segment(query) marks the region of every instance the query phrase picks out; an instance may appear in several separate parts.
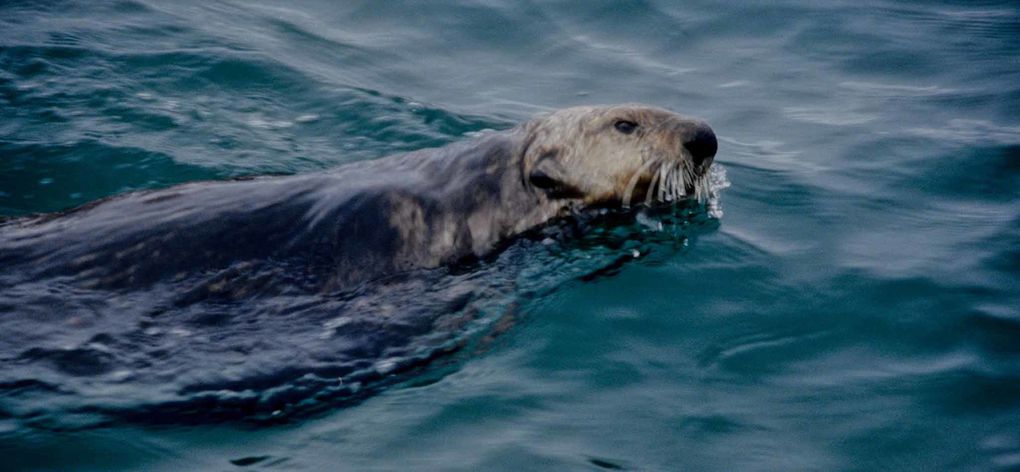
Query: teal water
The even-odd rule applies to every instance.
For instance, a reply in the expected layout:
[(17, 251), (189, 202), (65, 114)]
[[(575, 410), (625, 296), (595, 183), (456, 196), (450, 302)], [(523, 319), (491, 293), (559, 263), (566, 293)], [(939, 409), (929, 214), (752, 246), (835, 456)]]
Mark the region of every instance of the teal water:
[[(483, 129), (504, 129), (539, 112), (577, 104), (643, 102), (706, 119), (720, 138), (717, 162), (731, 185), (718, 195), (722, 216), (671, 233), (628, 227), (618, 236), (578, 245), (560, 254), (525, 245), (511, 249), (494, 268), (444, 279), (445, 288), (480, 279), (493, 287), (491, 314), (469, 349), (430, 364), (351, 402), (328, 402), (313, 412), (272, 424), (229, 421), (146, 422), (136, 416), (99, 422), (72, 407), (106, 401), (123, 391), (141, 403), (138, 384), (111, 384), (116, 368), (88, 369), (95, 358), (74, 359), (77, 376), (25, 361), (16, 353), (33, 347), (9, 336), (0, 341), (3, 369), (29, 372), (86, 394), (46, 395), (0, 375), (0, 470), (1015, 470), (1020, 468), (1020, 71), (1020, 11), (1013, 2), (780, 2), (740, 5), (709, 2), (446, 2), (424, 6), (411, 2), (180, 2), (47, 0), (0, 2), (0, 216), (55, 211), (130, 190), (254, 174), (302, 173), (464, 139)], [(302, 337), (267, 339), (266, 369), (285, 367), (301, 354)], [(594, 277), (577, 276), (635, 249), (652, 253)], [(219, 357), (166, 358), (196, 371), (216, 370)], [(217, 341), (215, 325), (182, 342), (194, 353)], [(109, 325), (135, 323), (107, 312)]]

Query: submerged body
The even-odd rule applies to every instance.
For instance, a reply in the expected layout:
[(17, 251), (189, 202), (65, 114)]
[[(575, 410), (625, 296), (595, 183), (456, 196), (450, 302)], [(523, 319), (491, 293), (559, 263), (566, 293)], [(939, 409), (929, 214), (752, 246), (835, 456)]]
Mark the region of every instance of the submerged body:
[(515, 237), (552, 219), (588, 208), (704, 195), (716, 140), (704, 123), (652, 108), (622, 107), (564, 109), (506, 131), (490, 133), (449, 146), (393, 156), (306, 175), (190, 184), (108, 198), (67, 212), (0, 222), (0, 393), (0, 416), (36, 421), (44, 411), (54, 418), (122, 418), (146, 422), (206, 421), (220, 419), (275, 421), (360, 397), (463, 347), (476, 330), (502, 329), (521, 260), (510, 251), (465, 271), (444, 271), (441, 266), (495, 253)]
[(8, 221), (0, 226), (0, 285), (13, 286), (28, 281), (55, 278), (83, 288), (119, 289), (198, 278), (204, 292), (240, 297), (254, 290), (304, 288), (319, 291), (345, 289), (371, 279), (415, 269), (435, 267), (485, 255), (511, 237), (575, 210), (595, 205), (628, 205), (632, 202), (703, 196), (707, 172), (716, 151), (716, 138), (706, 124), (659, 109), (636, 106), (570, 108), (537, 118), (508, 131), (490, 133), (466, 142), (349, 165), (316, 174), (219, 182), (201, 182), (115, 197), (64, 213)]

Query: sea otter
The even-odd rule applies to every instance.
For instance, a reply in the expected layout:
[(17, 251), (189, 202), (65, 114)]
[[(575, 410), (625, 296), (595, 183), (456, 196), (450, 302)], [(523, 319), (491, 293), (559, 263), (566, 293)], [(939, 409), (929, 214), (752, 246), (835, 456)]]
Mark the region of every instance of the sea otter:
[(118, 289), (195, 279), (206, 293), (237, 297), (254, 290), (283, 285), (322, 291), (342, 290), (372, 279), (421, 268), (431, 268), (486, 255), (511, 238), (554, 219), (586, 208), (630, 206), (637, 203), (707, 197), (707, 174), (717, 150), (716, 136), (706, 123), (657, 108), (635, 105), (568, 108), (541, 116), (506, 131), (487, 133), (464, 142), (347, 165), (314, 174), (185, 184), (165, 189), (137, 192), (105, 199), (62, 213), (16, 219), (0, 224), (0, 287), (54, 278), (76, 287)]

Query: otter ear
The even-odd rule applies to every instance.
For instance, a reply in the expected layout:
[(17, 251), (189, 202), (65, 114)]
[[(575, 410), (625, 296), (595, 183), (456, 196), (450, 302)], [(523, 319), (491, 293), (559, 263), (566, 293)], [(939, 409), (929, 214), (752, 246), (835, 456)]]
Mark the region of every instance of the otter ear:
[(583, 196), (582, 191), (569, 183), (567, 178), (568, 170), (555, 158), (558, 154), (559, 149), (553, 149), (548, 151), (544, 151), (535, 164), (528, 176), (529, 182), (535, 187), (543, 190), (552, 198), (575, 198)]

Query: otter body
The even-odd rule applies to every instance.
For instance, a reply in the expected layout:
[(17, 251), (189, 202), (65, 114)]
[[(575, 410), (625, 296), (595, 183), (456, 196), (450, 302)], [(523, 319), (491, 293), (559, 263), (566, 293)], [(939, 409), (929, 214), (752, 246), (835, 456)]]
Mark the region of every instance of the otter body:
[(343, 289), (371, 279), (414, 269), (435, 267), (487, 254), (505, 240), (573, 210), (591, 205), (628, 205), (633, 201), (701, 197), (717, 141), (706, 124), (657, 109), (635, 106), (566, 109), (536, 119), (507, 131), (490, 133), (464, 142), (358, 163), (310, 175), (185, 184), (166, 189), (133, 193), (107, 199), (65, 213), (12, 220), (0, 225), (0, 285), (13, 286), (30, 281), (54, 278), (85, 288), (124, 288), (199, 277), (209, 290), (231, 290), (224, 281), (244, 279), (246, 287), (257, 286), (259, 280), (287, 281), (284, 285), (319, 290)]

